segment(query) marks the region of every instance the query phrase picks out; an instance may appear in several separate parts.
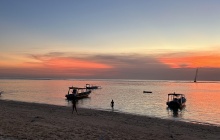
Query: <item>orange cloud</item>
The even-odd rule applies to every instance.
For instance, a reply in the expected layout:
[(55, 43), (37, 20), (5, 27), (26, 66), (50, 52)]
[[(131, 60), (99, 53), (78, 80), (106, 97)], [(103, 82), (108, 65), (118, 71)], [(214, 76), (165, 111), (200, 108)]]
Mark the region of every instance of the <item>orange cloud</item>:
[(94, 62), (87, 60), (81, 60), (69, 58), (53, 58), (44, 62), (45, 64), (45, 65), (55, 68), (83, 68), (96, 69), (109, 68), (113, 68), (109, 65), (108, 65), (100, 63)]
[(194, 68), (198, 67), (215, 68), (220, 68), (220, 55), (193, 55), (189, 56), (181, 56), (167, 57), (163, 57), (159, 58), (159, 61), (165, 64), (170, 66), (172, 68)]
[(7, 57), (11, 59), (4, 59), (0, 60), (0, 68), (1, 70), (0, 75), (3, 75), (7, 77), (14, 76), (16, 77), (16, 75), (23, 77), (85, 77), (92, 76), (98, 74), (105, 73), (114, 67), (103, 62), (102, 62), (87, 58), (77, 58), (60, 56), (35, 55), (37, 56), (21, 57), (16, 57), (17, 59), (12, 58), (14, 57)]
[(21, 67), (26, 68), (36, 68), (36, 67), (40, 68), (44, 68), (63, 69), (70, 69), (68, 68), (75, 69), (82, 69), (80, 68), (87, 69), (103, 69), (112, 68), (112, 66), (106, 64), (95, 62), (94, 62), (91, 60), (81, 60), (73, 58), (65, 57), (51, 57), (53, 58), (43, 59), (39, 59), (37, 62), (36, 60), (34, 61), (29, 60), (29, 62), (24, 62), (21, 66)]

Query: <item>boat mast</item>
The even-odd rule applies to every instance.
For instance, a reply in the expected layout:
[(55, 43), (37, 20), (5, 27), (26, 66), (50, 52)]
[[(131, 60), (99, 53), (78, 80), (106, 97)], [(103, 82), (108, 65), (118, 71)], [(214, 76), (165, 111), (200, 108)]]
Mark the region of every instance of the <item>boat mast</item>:
[(196, 74), (194, 80), (194, 82), (197, 82), (198, 68), (197, 67), (196, 72)]

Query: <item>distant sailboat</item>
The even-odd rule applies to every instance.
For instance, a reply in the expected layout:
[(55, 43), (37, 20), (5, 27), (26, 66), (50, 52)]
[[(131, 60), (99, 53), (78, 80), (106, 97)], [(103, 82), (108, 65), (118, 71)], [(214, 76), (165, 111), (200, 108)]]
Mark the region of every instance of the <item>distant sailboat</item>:
[(196, 74), (194, 80), (194, 82), (197, 82), (198, 68), (197, 67), (196, 72)]

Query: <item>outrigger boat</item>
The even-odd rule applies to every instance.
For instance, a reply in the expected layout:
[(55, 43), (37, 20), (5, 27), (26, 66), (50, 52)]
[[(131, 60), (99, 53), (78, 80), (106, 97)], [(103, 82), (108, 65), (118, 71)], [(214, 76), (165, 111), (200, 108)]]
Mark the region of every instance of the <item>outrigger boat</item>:
[(168, 94), (168, 99), (166, 104), (167, 104), (170, 109), (175, 110), (182, 109), (185, 105), (186, 99), (184, 94), (176, 94), (175, 92), (173, 93)]
[(143, 93), (152, 93), (152, 91), (143, 91)]
[(86, 89), (98, 89), (102, 87), (99, 86), (95, 86), (88, 84), (86, 84)]
[(73, 100), (75, 98), (76, 99), (80, 99), (88, 97), (91, 92), (91, 90), (89, 90), (86, 88), (81, 88), (75, 87), (71, 86), (73, 87), (69, 87), (68, 94), (65, 95), (65, 97), (69, 100)]

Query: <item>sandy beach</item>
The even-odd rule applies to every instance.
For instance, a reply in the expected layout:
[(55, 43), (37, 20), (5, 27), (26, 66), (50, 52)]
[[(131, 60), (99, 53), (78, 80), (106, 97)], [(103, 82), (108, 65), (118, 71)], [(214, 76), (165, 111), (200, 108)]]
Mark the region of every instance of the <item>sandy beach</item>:
[(75, 111), (72, 115), (72, 108), (68, 107), (40, 104), (19, 102), (0, 100), (0, 139), (4, 140), (31, 139), (66, 139), (74, 139), (78, 140), (83, 139), (105, 140), (118, 139), (131, 139), (156, 140), (158, 139), (169, 140), (173, 139), (178, 140), (215, 140), (220, 139), (220, 127), (196, 124), (189, 123), (148, 117), (120, 113), (108, 111), (104, 111), (78, 108), (78, 115)]

